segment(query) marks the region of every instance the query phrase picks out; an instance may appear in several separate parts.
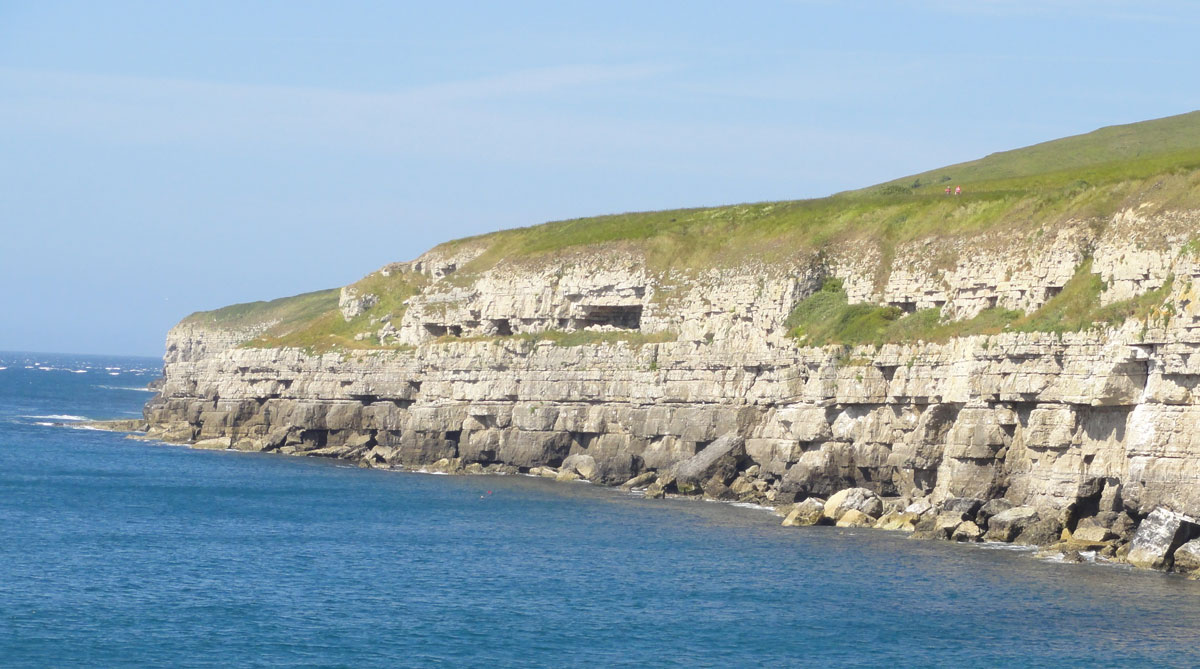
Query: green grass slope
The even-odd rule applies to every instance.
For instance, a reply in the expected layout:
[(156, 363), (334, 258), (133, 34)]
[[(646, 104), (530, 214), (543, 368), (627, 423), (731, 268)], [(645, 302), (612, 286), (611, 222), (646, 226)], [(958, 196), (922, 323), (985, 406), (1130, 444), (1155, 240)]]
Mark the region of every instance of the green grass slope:
[[(968, 236), (1000, 226), (1017, 233), (1075, 218), (1105, 217), (1154, 188), (1154, 203), (1160, 209), (1200, 207), (1200, 111), (1167, 118), (1119, 126), (992, 155), (979, 160), (913, 175), (875, 186), (816, 199), (624, 214), (559, 221), (453, 241), (438, 247), (449, 252), (465, 244), (484, 245), (487, 251), (460, 271), (459, 282), (502, 261), (534, 258), (597, 244), (630, 251), (644, 257), (650, 270), (692, 269), (757, 260), (769, 262), (848, 239), (873, 239), (885, 247), (929, 235)], [(964, 195), (949, 198), (944, 195), (945, 185), (964, 185)]]
[(908, 187), (919, 182), (917, 191), (942, 190), (946, 185), (981, 186), (989, 189), (1004, 186), (1062, 185), (1066, 180), (1090, 176), (1098, 181), (1143, 176), (1165, 168), (1177, 167), (1194, 168), (1200, 164), (1200, 111), (1143, 122), (1106, 127), (1092, 132), (1046, 142), (1019, 149), (995, 153), (980, 159), (941, 168), (899, 179), (888, 183)]
[[(574, 252), (626, 252), (643, 259), (650, 272), (688, 271), (753, 262), (773, 263), (816, 253), (831, 245), (860, 239), (876, 245), (886, 265), (896, 245), (919, 238), (963, 239), (999, 228), (1014, 236), (1045, 230), (1070, 218), (1103, 221), (1124, 207), (1154, 201), (1147, 212), (1200, 208), (1200, 111), (1165, 118), (1105, 128), (912, 175), (874, 186), (816, 199), (611, 215), (552, 222), (447, 242), (437, 248), (449, 253), (467, 245), (483, 247), (484, 252), (447, 279), (462, 285), (501, 262), (528, 262)], [(337, 311), (337, 290), (323, 291), (278, 300), (238, 305), (191, 315), (187, 321), (230, 327), (276, 322), (253, 346), (299, 346), (312, 349), (380, 347), (372, 338), (354, 339), (382, 316), (400, 317), (404, 300), (425, 286), (426, 277), (406, 273), (385, 277), (376, 272), (355, 285), (360, 291), (381, 295), (380, 305), (347, 324)], [(1120, 314), (1100, 312), (1091, 297), (1057, 316), (1044, 310), (1063, 306), (1053, 301), (1036, 314), (986, 313), (972, 323), (944, 324), (926, 312), (905, 316), (870, 305), (847, 305), (832, 288), (813, 297), (818, 302), (807, 306), (816, 320), (795, 312), (789, 327), (807, 343), (846, 343), (945, 338), (1009, 328), (1054, 330), (1077, 329), (1097, 318), (1108, 321)], [(945, 197), (945, 185), (963, 185), (963, 196)], [(1117, 311), (1142, 313), (1146, 307), (1141, 304), (1120, 306)], [(888, 267), (881, 267), (880, 277), (886, 279)]]

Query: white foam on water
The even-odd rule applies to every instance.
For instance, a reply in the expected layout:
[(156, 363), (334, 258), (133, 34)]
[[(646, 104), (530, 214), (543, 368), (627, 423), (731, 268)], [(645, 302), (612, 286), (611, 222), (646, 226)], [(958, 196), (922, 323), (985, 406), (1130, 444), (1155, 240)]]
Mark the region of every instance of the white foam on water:
[(982, 549), (995, 550), (1001, 550), (1021, 552), (1033, 552), (1037, 550), (1037, 547), (1017, 544), (1012, 544), (1000, 542), (988, 541), (977, 545)]
[(20, 416), (23, 418), (65, 421), (80, 421), (89, 420), (88, 418), (80, 416), (64, 414), (54, 414), (50, 415), (38, 415)]
[(156, 392), (148, 388), (142, 387), (119, 386), (103, 385), (97, 385), (93, 387), (109, 390), (129, 391), (148, 392)]
[(7, 368), (8, 367), (2, 366), (0, 366), (0, 371), (6, 370)]
[(79, 369), (81, 370), (72, 370), (73, 373), (81, 374), (82, 373), (87, 373), (88, 370), (84, 369)]
[(775, 510), (771, 507), (747, 502), (731, 502), (731, 506), (750, 509), (772, 512)]
[(120, 374), (120, 372), (109, 372), (107, 373), (111, 376), (119, 376)]

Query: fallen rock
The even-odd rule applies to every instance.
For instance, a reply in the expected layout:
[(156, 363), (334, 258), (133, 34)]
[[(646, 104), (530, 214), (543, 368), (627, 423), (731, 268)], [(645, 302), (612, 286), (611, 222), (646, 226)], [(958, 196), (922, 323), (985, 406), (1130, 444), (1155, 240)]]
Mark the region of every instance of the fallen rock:
[(982, 540), (983, 532), (974, 521), (967, 520), (960, 523), (954, 530), (951, 537), (954, 541), (963, 542), (977, 542)]
[(191, 448), (205, 450), (225, 450), (231, 447), (231, 440), (228, 436), (201, 440), (191, 445)]
[(1154, 509), (1138, 527), (1131, 542), (1131, 547), (1125, 560), (1132, 565), (1145, 568), (1164, 569), (1170, 567), (1172, 552), (1190, 538), (1190, 534), (1198, 528), (1185, 517), (1162, 507)]
[(1034, 546), (1043, 546), (1055, 543), (1061, 540), (1063, 527), (1062, 521), (1057, 517), (1039, 517), (1039, 519), (1023, 528), (1013, 541), (1017, 543)]
[(989, 541), (1010, 542), (1014, 541), (1021, 532), (1038, 520), (1039, 516), (1038, 512), (1034, 507), (1021, 506), (1002, 511), (989, 518), (988, 523), (988, 530), (984, 538)]
[(793, 506), (791, 510), (782, 522), (782, 526), (810, 526), (820, 524), (823, 518), (824, 502), (817, 498), (811, 498), (811, 497)]
[(739, 475), (729, 487), (732, 492), (739, 497), (759, 492), (755, 485), (758, 481), (754, 479)]
[(666, 496), (666, 486), (661, 478), (651, 483), (646, 489), (644, 495), (646, 498), (653, 499), (660, 499)]
[(877, 522), (875, 518), (856, 509), (848, 509), (841, 515), (836, 524), (837, 527), (871, 527)]
[(948, 511), (943, 511), (936, 516), (934, 526), (934, 538), (941, 539), (946, 539), (950, 538), (960, 525), (966, 521), (965, 516), (962, 512)]
[(1175, 550), (1173, 554), (1173, 567), (1174, 571), (1186, 574), (1192, 575), (1200, 573), (1200, 539), (1195, 539), (1184, 543)]
[(621, 485), (620, 487), (625, 490), (646, 486), (655, 480), (656, 476), (655, 472), (645, 472), (630, 479)]
[(1016, 506), (1014, 503), (1002, 498), (995, 498), (987, 501), (976, 513), (975, 522), (982, 527), (989, 527), (990, 519), (995, 516)]
[(592, 479), (596, 471), (596, 461), (591, 455), (581, 454), (577, 454), (566, 457), (562, 464), (561, 470), (574, 472), (584, 479)]
[(889, 513), (884, 515), (875, 523), (875, 528), (883, 530), (914, 532), (920, 517), (918, 514), (901, 511)]
[(855, 510), (877, 519), (882, 514), (883, 502), (879, 495), (865, 488), (848, 488), (840, 491), (832, 495), (824, 505), (824, 516), (834, 522), (838, 521), (844, 513), (850, 510)]
[(1117, 538), (1116, 534), (1107, 528), (1096, 524), (1088, 523), (1088, 519), (1084, 519), (1072, 534), (1072, 540), (1077, 541), (1098, 543), (1108, 541)]
[(675, 480), (676, 489), (683, 494), (691, 494), (699, 492), (702, 486), (717, 476), (725, 481), (732, 480), (737, 471), (738, 460), (744, 455), (744, 440), (739, 436), (731, 432), (719, 438), (691, 457), (676, 464), (672, 470)]
[(949, 498), (942, 503), (941, 507), (943, 511), (956, 512), (962, 513), (968, 519), (974, 519), (978, 511), (984, 504), (983, 500), (974, 498)]
[(904, 512), (914, 514), (918, 516), (922, 516), (933, 511), (935, 506), (926, 498), (922, 498), (913, 502), (904, 509)]

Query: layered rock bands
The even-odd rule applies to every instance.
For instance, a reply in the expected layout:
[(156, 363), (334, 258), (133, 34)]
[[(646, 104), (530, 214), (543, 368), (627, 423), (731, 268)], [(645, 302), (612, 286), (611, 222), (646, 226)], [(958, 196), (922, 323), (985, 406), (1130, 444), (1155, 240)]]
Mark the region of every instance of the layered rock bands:
[[(1121, 239), (1098, 239), (1082, 224), (1057, 237), (985, 254), (967, 254), (951, 268), (898, 260), (887, 281), (878, 281), (877, 259), (854, 260), (852, 249), (785, 268), (735, 268), (675, 282), (671, 296), (641, 268), (600, 252), (593, 266), (580, 254), (536, 267), (504, 266), (452, 289), (445, 278), (458, 262), (434, 254), (404, 269), (429, 273), (431, 285), (411, 300), (393, 328), (405, 347), (312, 354), (293, 348), (247, 348), (242, 343), (257, 334), (184, 322), (169, 334), (163, 390), (145, 409), (151, 436), (198, 446), (338, 457), (380, 467), (436, 467), (459, 471), (522, 471), (647, 489), (651, 496), (676, 492), (780, 506), (788, 524), (832, 523), (902, 529), (946, 539), (1016, 541), (1123, 558), (1140, 566), (1189, 570), (1200, 566), (1200, 545), (1192, 545), (1200, 509), (1200, 312), (1191, 292), (1200, 270), (1178, 236), (1154, 249), (1123, 252)], [(822, 276), (838, 276), (858, 299), (915, 308), (942, 308), (947, 318), (967, 317), (998, 304), (1030, 309), (1056, 294), (1087, 255), (1111, 302), (1171, 284), (1169, 317), (1074, 333), (1026, 332), (877, 346), (811, 348), (788, 339), (783, 323), (793, 304), (818, 287)], [(675, 341), (574, 344), (520, 337), (520, 330), (558, 328), (673, 332)], [(342, 295), (346, 320), (362, 312), (364, 296)], [(916, 243), (897, 258), (921, 255)], [(435, 309), (454, 293), (454, 307)], [(1125, 212), (1109, 228), (1120, 233)]]

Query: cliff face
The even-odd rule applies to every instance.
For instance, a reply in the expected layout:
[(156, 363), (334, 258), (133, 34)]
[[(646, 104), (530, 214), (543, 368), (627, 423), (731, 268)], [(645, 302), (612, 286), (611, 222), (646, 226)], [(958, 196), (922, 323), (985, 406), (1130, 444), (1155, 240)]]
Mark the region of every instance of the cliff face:
[[(1034, 197), (997, 189), (975, 199), (939, 198), (941, 186), (917, 180), (886, 197), (655, 213), (542, 226), (446, 244), (411, 262), (390, 265), (343, 290), (193, 315), (168, 334), (164, 386), (145, 412), (151, 436), (209, 447), (339, 457), (379, 467), (427, 467), (464, 472), (519, 471), (648, 487), (651, 495), (675, 492), (790, 507), (789, 525), (825, 520), (914, 530), (931, 536), (1050, 543), (1061, 538), (1147, 566), (1167, 567), (1200, 530), (1200, 354), (1200, 303), (1197, 299), (1200, 172), (1191, 168), (1128, 178), (1104, 166), (1108, 187), (1055, 177)], [(987, 159), (966, 166), (986, 173)]]
[[(158, 435), (243, 449), (331, 455), (381, 464), (426, 465), (444, 459), (519, 467), (560, 466), (568, 456), (590, 456), (599, 482), (621, 483), (646, 471), (665, 472), (723, 435), (735, 434), (745, 439), (742, 468), (757, 466), (755, 478), (767, 483), (748, 496), (778, 504), (858, 486), (889, 496), (993, 499), (1038, 507), (1087, 505), (1119, 490), (1122, 507), (1138, 517), (1158, 506), (1200, 516), (1200, 398), (1194, 397), (1200, 367), (1200, 308), (1192, 293), (1200, 265), (1183, 246), (1198, 220), (1197, 212), (1171, 212), (1152, 220), (1125, 209), (1099, 235), (1082, 223), (1061, 228), (1050, 238), (991, 240), (953, 268), (932, 268), (925, 239), (900, 248), (887, 281), (877, 282), (877, 260), (852, 246), (784, 268), (751, 266), (710, 272), (664, 288), (628, 257), (574, 255), (534, 266), (501, 265), (468, 285), (450, 285), (454, 261), (433, 253), (402, 269), (427, 273), (431, 281), (385, 333), (413, 348), (310, 353), (294, 348), (241, 347), (258, 329), (223, 329), (185, 322), (169, 333), (163, 393), (147, 407), (146, 416)], [(1171, 278), (1167, 317), (1075, 333), (1022, 332), (856, 348), (798, 346), (783, 325), (792, 306), (832, 273), (859, 299), (888, 303), (906, 310), (934, 307), (961, 319), (993, 306), (1035, 309), (1069, 281), (1086, 255), (1106, 287), (1101, 299), (1109, 302), (1161, 288)], [(556, 328), (627, 338), (575, 345), (518, 336)], [(1158, 230), (1154, 244), (1131, 249), (1130, 232)], [(342, 314), (358, 298), (342, 292)]]

